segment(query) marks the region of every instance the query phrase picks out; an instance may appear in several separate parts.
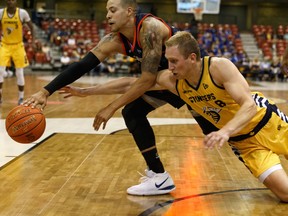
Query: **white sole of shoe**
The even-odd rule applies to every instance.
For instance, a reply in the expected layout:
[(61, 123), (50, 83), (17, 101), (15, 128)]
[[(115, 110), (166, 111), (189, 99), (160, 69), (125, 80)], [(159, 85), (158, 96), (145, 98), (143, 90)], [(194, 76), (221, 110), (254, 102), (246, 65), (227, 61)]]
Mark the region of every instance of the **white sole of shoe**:
[(161, 195), (168, 194), (176, 189), (175, 185), (173, 188), (169, 188), (168, 190), (159, 190), (149, 193), (150, 192), (138, 193), (140, 192), (136, 193), (138, 192), (129, 191), (129, 190), (128, 188), (127, 192), (129, 195), (140, 196), (148, 196)]

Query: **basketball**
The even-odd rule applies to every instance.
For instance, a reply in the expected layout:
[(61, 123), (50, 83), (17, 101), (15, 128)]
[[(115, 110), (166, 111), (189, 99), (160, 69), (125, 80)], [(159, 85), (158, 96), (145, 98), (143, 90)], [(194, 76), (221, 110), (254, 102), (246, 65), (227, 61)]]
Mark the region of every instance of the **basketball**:
[(46, 123), (45, 117), (41, 110), (27, 106), (19, 105), (11, 110), (8, 114), (5, 122), (6, 130), (9, 136), (15, 141), (19, 143), (23, 143), (24, 144), (33, 142), (40, 138), (44, 132), (45, 131)]

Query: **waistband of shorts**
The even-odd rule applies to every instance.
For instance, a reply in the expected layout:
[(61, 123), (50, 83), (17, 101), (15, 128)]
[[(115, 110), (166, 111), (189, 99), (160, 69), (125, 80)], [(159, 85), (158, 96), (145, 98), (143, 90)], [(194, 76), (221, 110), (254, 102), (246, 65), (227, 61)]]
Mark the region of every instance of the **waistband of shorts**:
[(21, 42), (13, 43), (8, 43), (1, 41), (2, 44), (9, 45), (17, 45), (23, 43), (21, 40)]
[(261, 120), (255, 127), (253, 130), (246, 134), (240, 135), (233, 137), (231, 137), (230, 136), (229, 141), (241, 141), (248, 138), (256, 135), (267, 123), (270, 119), (272, 115), (272, 109), (269, 107), (267, 107), (266, 112), (265, 114)]

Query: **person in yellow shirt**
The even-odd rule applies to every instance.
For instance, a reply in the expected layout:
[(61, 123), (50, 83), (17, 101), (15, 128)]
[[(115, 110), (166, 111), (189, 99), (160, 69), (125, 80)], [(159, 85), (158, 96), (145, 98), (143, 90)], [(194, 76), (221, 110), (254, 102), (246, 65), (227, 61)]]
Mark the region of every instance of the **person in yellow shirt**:
[(29, 65), (24, 46), (23, 39), (23, 24), (27, 23), (30, 29), (32, 35), (32, 39), (34, 42), (33, 31), (33, 25), (29, 15), (27, 11), (23, 9), (16, 7), (17, 3), (17, 0), (6, 0), (7, 7), (0, 10), (0, 24), (2, 31), (1, 43), (0, 52), (0, 103), (2, 103), (2, 87), (4, 79), (5, 71), (6, 66), (10, 64), (11, 59), (13, 60), (15, 67), (15, 73), (17, 78), (18, 92), (18, 104), (22, 103), (24, 96), (24, 87), (25, 83), (24, 74), (24, 68)]
[(287, 158), (288, 154), (288, 117), (282, 112), (277, 107), (272, 101), (266, 98), (259, 92), (251, 92), (247, 82), (233, 63), (228, 59), (221, 57), (205, 57), (201, 59), (198, 44), (191, 34), (184, 32), (178, 32), (165, 42), (166, 50), (165, 55), (169, 62), (169, 69), (157, 75), (157, 83), (179, 96), (199, 114), (219, 129), (206, 135), (204, 139), (204, 144), (206, 148), (222, 147), (228, 141), (236, 156), (240, 159), (256, 178), (257, 178), (278, 197), (281, 201), (288, 202), (288, 177), (280, 162), (279, 155), (282, 154)]

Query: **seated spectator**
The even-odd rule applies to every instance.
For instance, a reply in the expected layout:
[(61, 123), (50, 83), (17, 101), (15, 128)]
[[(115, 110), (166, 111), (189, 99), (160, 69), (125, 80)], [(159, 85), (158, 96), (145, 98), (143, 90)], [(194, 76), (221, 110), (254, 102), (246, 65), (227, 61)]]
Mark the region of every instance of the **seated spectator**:
[(119, 67), (117, 68), (117, 72), (122, 73), (130, 73), (130, 63), (129, 58), (131, 57), (125, 56), (124, 55), (121, 61), (119, 61)]
[(71, 60), (68, 54), (68, 52), (63, 52), (63, 54), (60, 59), (61, 64), (62, 64), (61, 68), (63, 69), (67, 68), (70, 63), (71, 63)]
[(109, 73), (115, 73), (116, 71), (116, 61), (115, 56), (112, 57), (107, 60), (107, 68)]
[(285, 51), (282, 58), (281, 66), (281, 70), (280, 77), (281, 81), (284, 81), (288, 76), (288, 46), (285, 50)]
[(278, 80), (279, 77), (281, 80), (281, 65), (280, 61), (278, 57), (274, 57), (270, 67), (272, 72), (271, 75), (271, 80), (276, 81), (274, 80)]
[(76, 39), (74, 38), (68, 38), (67, 43), (69, 46), (73, 46), (76, 45)]
[(47, 62), (50, 62), (51, 60), (51, 50), (47, 43), (44, 43), (42, 47), (42, 52), (45, 53)]
[(233, 52), (230, 59), (236, 66), (238, 69), (241, 61), (241, 60), (236, 52)]
[(223, 51), (223, 57), (230, 59), (231, 59), (232, 55), (232, 53), (228, 50), (227, 46), (224, 46)]
[(267, 57), (264, 57), (263, 61), (260, 62), (259, 75), (261, 80), (271, 80), (271, 79), (273, 76), (272, 71), (270, 65), (271, 67), (271, 64), (270, 57), (266, 56)]
[(258, 78), (258, 76), (260, 68), (260, 61), (258, 56), (255, 56), (251, 62), (250, 65), (250, 72), (253, 78)]
[(250, 62), (248, 57), (246, 58), (245, 56), (240, 62), (239, 66), (239, 70), (245, 78), (246, 76), (247, 78), (247, 74), (250, 74)]

